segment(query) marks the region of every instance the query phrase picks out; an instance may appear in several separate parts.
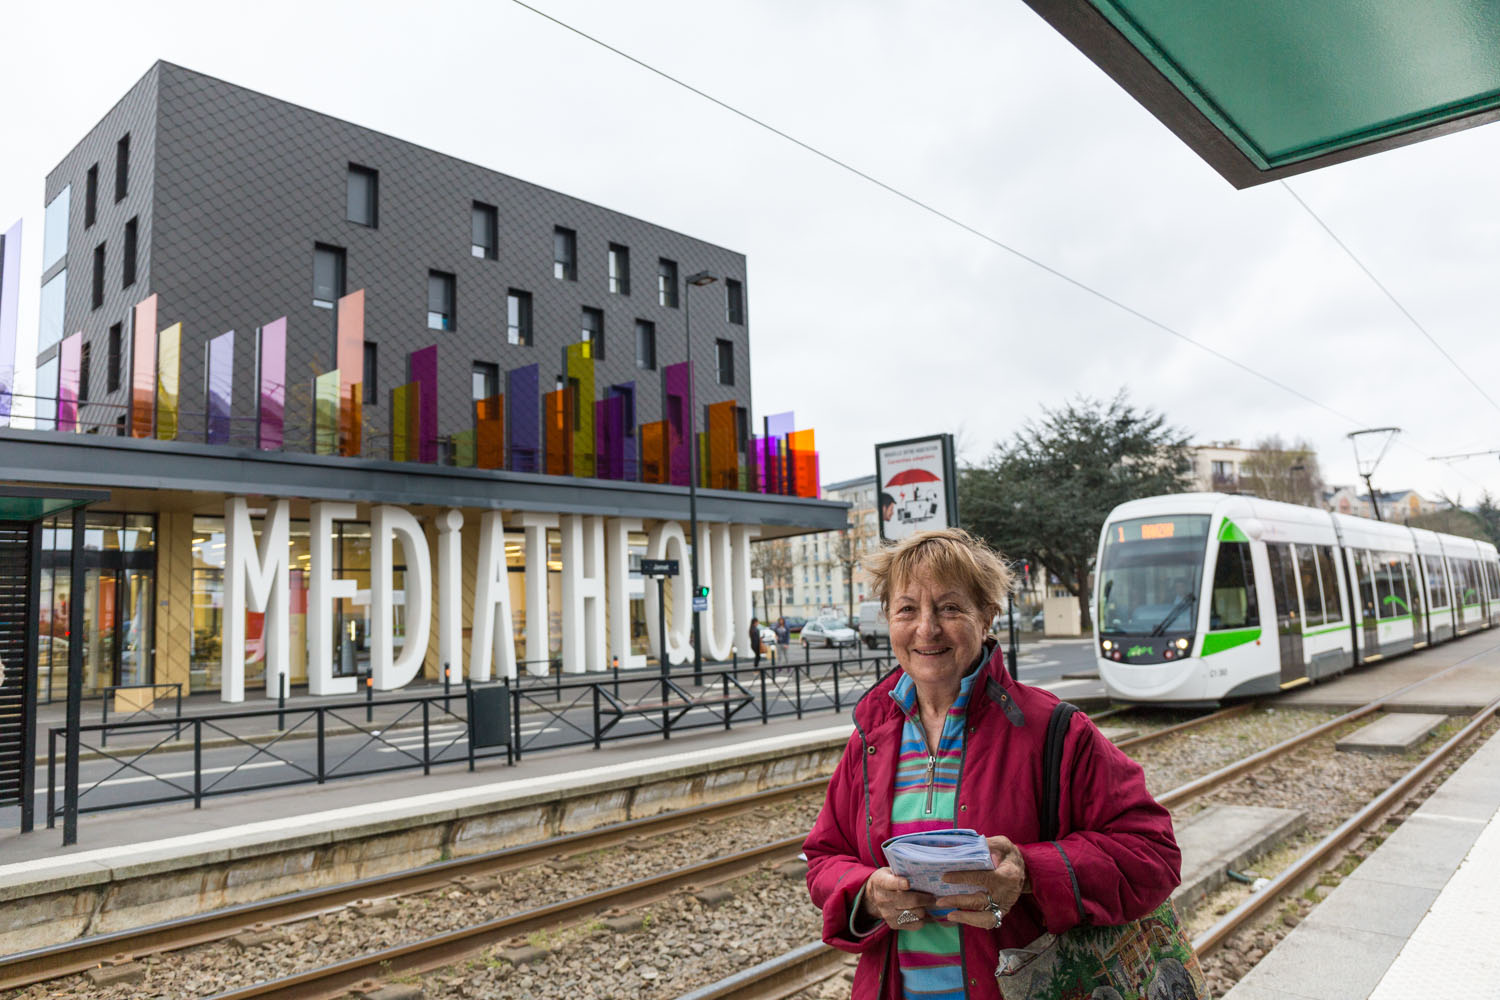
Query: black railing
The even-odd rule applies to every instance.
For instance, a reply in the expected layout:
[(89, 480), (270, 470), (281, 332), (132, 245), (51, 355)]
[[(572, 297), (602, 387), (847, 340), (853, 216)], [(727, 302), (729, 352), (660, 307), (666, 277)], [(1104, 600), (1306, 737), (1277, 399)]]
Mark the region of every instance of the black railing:
[[(705, 665), (702, 686), (688, 684), (691, 673), (664, 675), (646, 670), (532, 679), (537, 683), (489, 685), (503, 692), (503, 743), (493, 735), (497, 719), (473, 719), (467, 706), (482, 702), (461, 696), (486, 689), (472, 686), (427, 695), (182, 716), (174, 719), (131, 719), (79, 726), (79, 748), (105, 766), (72, 787), (58, 787), (59, 743), (66, 744), (67, 727), (51, 727), (48, 733), (47, 826), (63, 816), (190, 800), (199, 809), (205, 798), (421, 768), (426, 775), (434, 766), (503, 757), (510, 763), (527, 753), (582, 747), (600, 748), (604, 742), (645, 737), (668, 739), (675, 733), (773, 719), (848, 708), (895, 665), (887, 653), (845, 655), (840, 649), (833, 660), (814, 660), (805, 652), (802, 664)], [(490, 735), (476, 741), (476, 726)], [(128, 785), (140, 786), (140, 791), (120, 793)]]
[[(149, 702), (136, 708), (122, 720), (117, 718), (116, 722), (135, 721), (143, 716), (160, 722), (164, 728), (173, 728), (180, 734), (182, 713), (182, 684), (177, 682), (105, 686), (102, 690), (101, 722), (106, 725), (110, 722), (110, 706), (117, 692), (127, 690), (150, 690), (152, 694)], [(170, 690), (174, 692), (174, 713), (171, 717), (160, 714), (156, 709), (157, 700), (155, 692), (161, 690)], [(107, 729), (100, 732), (101, 746), (107, 741)]]

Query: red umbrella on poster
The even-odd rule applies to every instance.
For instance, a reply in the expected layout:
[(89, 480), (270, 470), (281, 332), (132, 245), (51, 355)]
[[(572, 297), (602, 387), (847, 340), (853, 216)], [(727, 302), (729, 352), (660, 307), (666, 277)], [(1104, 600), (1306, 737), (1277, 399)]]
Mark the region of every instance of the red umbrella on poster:
[(920, 531), (945, 528), (957, 524), (956, 476), (951, 435), (941, 434), (928, 437), (880, 444), (876, 446), (880, 537), (886, 541), (898, 540)]

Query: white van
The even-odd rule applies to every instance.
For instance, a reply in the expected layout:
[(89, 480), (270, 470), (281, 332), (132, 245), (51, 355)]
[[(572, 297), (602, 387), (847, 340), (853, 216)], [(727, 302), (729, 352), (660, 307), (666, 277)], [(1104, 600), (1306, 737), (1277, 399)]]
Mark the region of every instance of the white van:
[(889, 626), (880, 603), (876, 601), (866, 601), (858, 606), (860, 640), (868, 647), (874, 650), (889, 641)]

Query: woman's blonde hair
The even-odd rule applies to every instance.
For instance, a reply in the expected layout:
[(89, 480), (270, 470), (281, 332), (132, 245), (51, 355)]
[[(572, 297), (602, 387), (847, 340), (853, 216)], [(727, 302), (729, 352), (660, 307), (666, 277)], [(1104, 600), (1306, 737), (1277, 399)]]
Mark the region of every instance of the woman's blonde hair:
[(874, 578), (874, 595), (888, 614), (890, 597), (922, 570), (930, 571), (935, 578), (968, 594), (987, 618), (1003, 607), (1005, 595), (1012, 589), (1013, 575), (1002, 559), (981, 540), (959, 528), (918, 532), (893, 545), (881, 549), (866, 559), (866, 568)]

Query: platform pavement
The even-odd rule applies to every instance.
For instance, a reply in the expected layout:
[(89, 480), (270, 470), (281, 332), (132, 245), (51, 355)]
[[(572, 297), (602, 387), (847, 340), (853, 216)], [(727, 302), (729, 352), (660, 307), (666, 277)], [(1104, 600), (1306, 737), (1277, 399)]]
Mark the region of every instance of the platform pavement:
[(1500, 735), (1491, 738), (1221, 1000), (1393, 1000), (1410, 997), (1500, 997), (1500, 893)]
[(1387, 696), (1448, 666), (1456, 669), (1420, 688), (1394, 697), (1390, 707), (1399, 711), (1471, 714), (1500, 697), (1500, 629), (1489, 629), (1409, 654), (1365, 665), (1331, 679), (1286, 692), (1282, 701), (1290, 707), (1340, 709), (1353, 708)]

